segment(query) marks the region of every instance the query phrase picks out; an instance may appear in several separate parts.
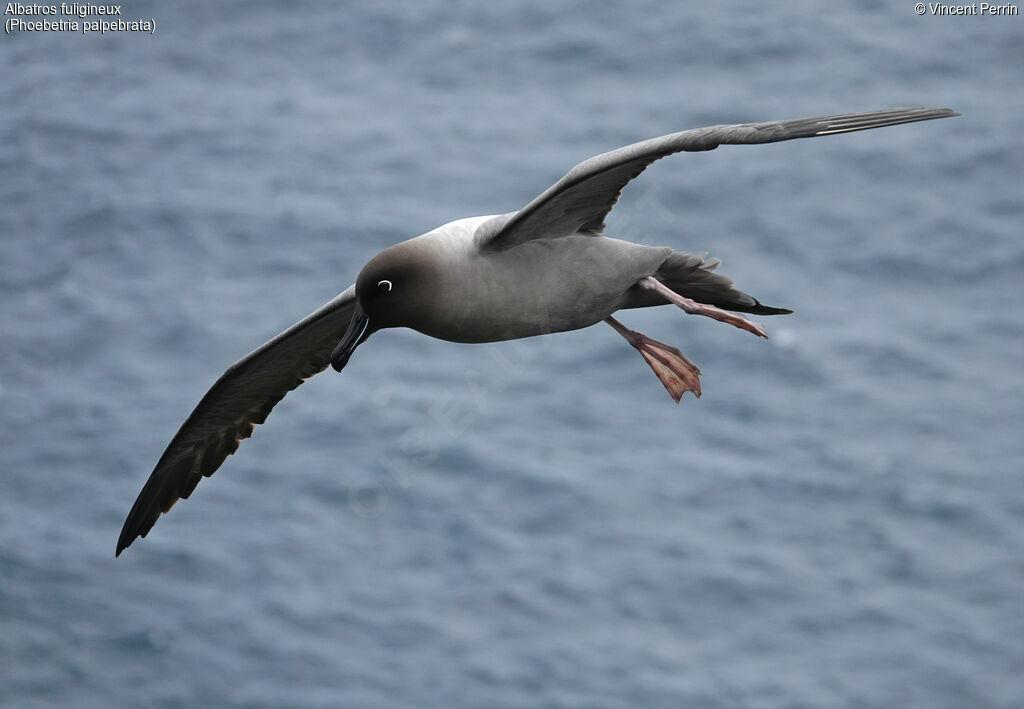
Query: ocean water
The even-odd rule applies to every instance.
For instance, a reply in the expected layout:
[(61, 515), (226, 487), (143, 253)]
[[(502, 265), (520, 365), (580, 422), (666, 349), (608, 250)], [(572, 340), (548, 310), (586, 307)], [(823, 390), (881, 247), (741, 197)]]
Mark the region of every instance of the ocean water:
[[(6, 33), (0, 41), (0, 707), (844, 707), (1011, 708), (1024, 706), (1024, 239), (1023, 232), (1024, 17), (918, 17), (911, 2), (666, 4), (668, 3), (124, 3), (123, 19), (156, 19), (156, 33)], [(795, 315), (766, 319), (770, 341), (668, 307), (623, 313), (625, 324), (679, 347), (703, 369), (704, 397), (673, 404), (641, 359), (607, 327), (495, 345), (456, 345), (397, 330), (373, 336), (341, 376), (328, 370), (289, 395), (225, 465), (116, 561), (113, 546), (131, 504), (176, 427), (226, 366), (345, 288), (376, 251), (456, 218), (517, 210), (581, 159), (635, 140), (700, 125), (809, 116), (903, 105), (952, 106), (962, 118), (775, 145), (732, 147), (662, 160), (631, 185), (609, 221), (609, 235), (716, 255), (742, 289)]]

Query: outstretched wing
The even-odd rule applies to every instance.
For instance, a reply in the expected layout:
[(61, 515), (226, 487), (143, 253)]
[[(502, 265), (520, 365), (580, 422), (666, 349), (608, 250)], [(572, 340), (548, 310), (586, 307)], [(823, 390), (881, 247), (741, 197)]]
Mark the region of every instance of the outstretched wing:
[(560, 180), (518, 212), (491, 220), (480, 226), (477, 236), (482, 248), (505, 249), (538, 238), (554, 238), (587, 231), (598, 234), (603, 231), (605, 218), (617, 201), (623, 187), (656, 160), (680, 151), (707, 151), (723, 144), (755, 144), (857, 131), (959, 115), (948, 108), (894, 108), (887, 110), (785, 121), (714, 126), (680, 132), (636, 143), (591, 158), (577, 165)]
[(229, 367), (202, 399), (168, 445), (129, 513), (117, 543), (117, 556), (139, 536), (145, 537), (162, 512), (166, 512), (180, 499), (189, 496), (203, 476), (211, 476), (229, 455), (236, 451), (241, 441), (251, 435), (255, 424), (263, 423), (272, 409), (286, 394), (329, 364), (331, 352), (346, 331), (356, 302), (354, 285), (337, 297)]

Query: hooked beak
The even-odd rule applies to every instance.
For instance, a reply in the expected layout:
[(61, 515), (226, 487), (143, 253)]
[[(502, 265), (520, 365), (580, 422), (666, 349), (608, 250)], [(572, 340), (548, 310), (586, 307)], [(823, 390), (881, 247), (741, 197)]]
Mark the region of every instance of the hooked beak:
[(368, 338), (373, 331), (369, 325), (369, 317), (364, 311), (358, 301), (356, 301), (350, 324), (345, 334), (331, 354), (331, 363), (334, 369), (339, 372), (345, 367), (356, 347)]

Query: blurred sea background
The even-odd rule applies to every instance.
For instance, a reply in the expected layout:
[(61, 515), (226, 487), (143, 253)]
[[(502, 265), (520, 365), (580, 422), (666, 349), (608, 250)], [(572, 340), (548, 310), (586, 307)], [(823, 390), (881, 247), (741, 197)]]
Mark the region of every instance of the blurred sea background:
[[(735, 1), (710, 5), (652, 2), (123, 3), (122, 19), (156, 19), (156, 33), (15, 32), (0, 39), (0, 707), (912, 707), (968, 709), (1024, 707), (1024, 189), (1024, 17), (918, 16), (911, 1), (819, 4)], [(507, 344), (457, 345), (398, 330), (375, 335), (340, 376), (328, 370), (289, 395), (234, 457), (116, 561), (112, 552), (122, 521), (165, 445), (206, 390), (229, 364), (343, 290), (376, 251), (457, 218), (517, 210), (584, 158), (640, 139), (711, 124), (794, 118), (908, 105), (953, 107), (963, 117), (841, 136), (682, 155), (660, 161), (632, 184), (608, 222), (610, 236), (714, 254), (742, 289), (796, 314), (768, 319), (769, 342), (669, 307), (623, 313), (625, 324), (680, 348), (703, 369), (704, 396), (674, 405), (638, 355), (607, 326)]]

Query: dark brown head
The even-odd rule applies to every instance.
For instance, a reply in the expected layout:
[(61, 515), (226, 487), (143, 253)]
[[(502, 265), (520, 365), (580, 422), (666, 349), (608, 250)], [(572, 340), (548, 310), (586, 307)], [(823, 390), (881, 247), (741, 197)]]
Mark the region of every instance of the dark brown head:
[(430, 272), (429, 254), (417, 243), (411, 240), (393, 246), (381, 252), (363, 267), (356, 281), (356, 303), (348, 330), (330, 356), (332, 365), (338, 372), (345, 366), (357, 346), (378, 330), (391, 327), (415, 326), (419, 318), (424, 317), (430, 301), (428, 279)]

